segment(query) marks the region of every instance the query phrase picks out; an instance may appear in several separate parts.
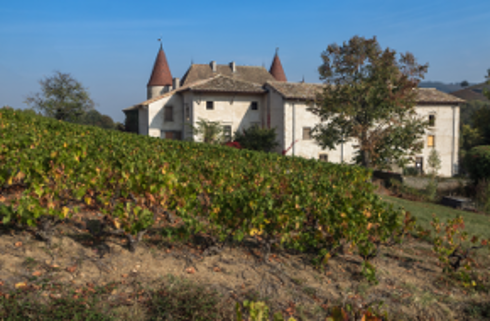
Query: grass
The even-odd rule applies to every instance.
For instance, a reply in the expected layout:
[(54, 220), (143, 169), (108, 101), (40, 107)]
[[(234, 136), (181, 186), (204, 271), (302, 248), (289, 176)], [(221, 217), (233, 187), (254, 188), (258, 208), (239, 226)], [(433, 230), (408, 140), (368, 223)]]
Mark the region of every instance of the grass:
[(457, 210), (449, 207), (426, 202), (416, 202), (384, 195), (380, 197), (386, 202), (403, 208), (408, 211), (417, 219), (417, 223), (425, 229), (430, 229), (430, 224), (434, 213), (442, 222), (446, 222), (448, 219), (452, 219), (459, 215), (463, 216), (465, 224), (465, 229), (469, 235), (474, 235), (488, 239), (490, 238), (490, 216), (466, 211)]
[(39, 301), (39, 293), (35, 289), (29, 288), (14, 291), (7, 294), (0, 292), (0, 320), (25, 320), (29, 319), (40, 320), (127, 320), (135, 321), (144, 320), (196, 320), (217, 320), (230, 319), (233, 311), (229, 306), (223, 306), (222, 296), (218, 293), (184, 279), (180, 279), (169, 275), (155, 290), (145, 291), (141, 288), (135, 290), (133, 298), (129, 304), (122, 299), (110, 302), (107, 300), (113, 287), (97, 288), (90, 291), (78, 291), (77, 297), (72, 296), (76, 292), (70, 291), (59, 294), (57, 298), (44, 302)]

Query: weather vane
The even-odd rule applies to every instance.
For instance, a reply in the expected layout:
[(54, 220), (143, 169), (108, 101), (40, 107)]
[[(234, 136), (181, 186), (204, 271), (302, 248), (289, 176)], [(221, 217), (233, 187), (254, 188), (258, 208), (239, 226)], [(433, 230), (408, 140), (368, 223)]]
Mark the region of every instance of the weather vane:
[(161, 48), (163, 47), (162, 36), (159, 36), (161, 37), (156, 40), (159, 42), (160, 42)]

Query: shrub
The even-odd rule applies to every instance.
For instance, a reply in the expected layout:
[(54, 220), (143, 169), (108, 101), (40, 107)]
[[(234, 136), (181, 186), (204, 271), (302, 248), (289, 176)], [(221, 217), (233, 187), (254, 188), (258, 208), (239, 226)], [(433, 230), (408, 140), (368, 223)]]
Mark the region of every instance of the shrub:
[(481, 179), (490, 179), (490, 146), (486, 145), (484, 146), (477, 146), (471, 149), (467, 154), (465, 162), (468, 171), (471, 178), (476, 182)]
[(251, 127), (235, 133), (234, 140), (240, 144), (243, 148), (251, 150), (270, 152), (276, 147), (278, 146), (276, 139), (275, 129), (260, 128), (260, 127), (255, 125)]

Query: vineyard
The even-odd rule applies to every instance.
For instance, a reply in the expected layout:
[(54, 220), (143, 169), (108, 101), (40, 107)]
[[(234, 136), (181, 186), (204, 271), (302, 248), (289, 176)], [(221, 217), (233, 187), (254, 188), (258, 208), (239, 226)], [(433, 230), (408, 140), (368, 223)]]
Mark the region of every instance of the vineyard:
[(36, 237), (51, 245), (55, 236), (55, 227), (62, 223), (79, 220), (84, 212), (96, 213), (98, 218), (95, 230), (87, 228), (97, 238), (111, 236), (124, 239), (128, 252), (135, 252), (149, 234), (157, 233), (169, 242), (196, 244), (201, 257), (211, 257), (221, 253), (229, 246), (248, 243), (256, 244), (262, 255), (257, 259), (266, 265), (282, 251), (288, 255), (307, 254), (313, 268), (323, 272), (338, 255), (348, 254), (356, 257), (359, 262), (359, 275), (370, 284), (377, 284), (379, 280), (374, 262), (381, 250), (399, 244), (412, 230), (415, 223), (408, 213), (385, 203), (375, 192), (375, 187), (370, 183), (371, 173), (360, 167), (340, 165), (299, 158), (182, 141), (171, 141), (62, 122), (9, 109), (0, 109), (0, 215), (3, 226), (32, 231)]

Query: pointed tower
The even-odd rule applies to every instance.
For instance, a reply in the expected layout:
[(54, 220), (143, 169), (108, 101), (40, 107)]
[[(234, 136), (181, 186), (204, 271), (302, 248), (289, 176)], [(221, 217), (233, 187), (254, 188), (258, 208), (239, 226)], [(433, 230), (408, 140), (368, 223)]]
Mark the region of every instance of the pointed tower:
[(272, 63), (269, 72), (276, 80), (276, 81), (280, 81), (287, 82), (287, 79), (285, 74), (280, 60), (278, 56), (278, 49), (280, 48), (276, 48), (276, 52)]
[(161, 43), (154, 65), (150, 79), (147, 85), (147, 99), (150, 99), (172, 90), (173, 89), (172, 82), (172, 77), (163, 48)]

